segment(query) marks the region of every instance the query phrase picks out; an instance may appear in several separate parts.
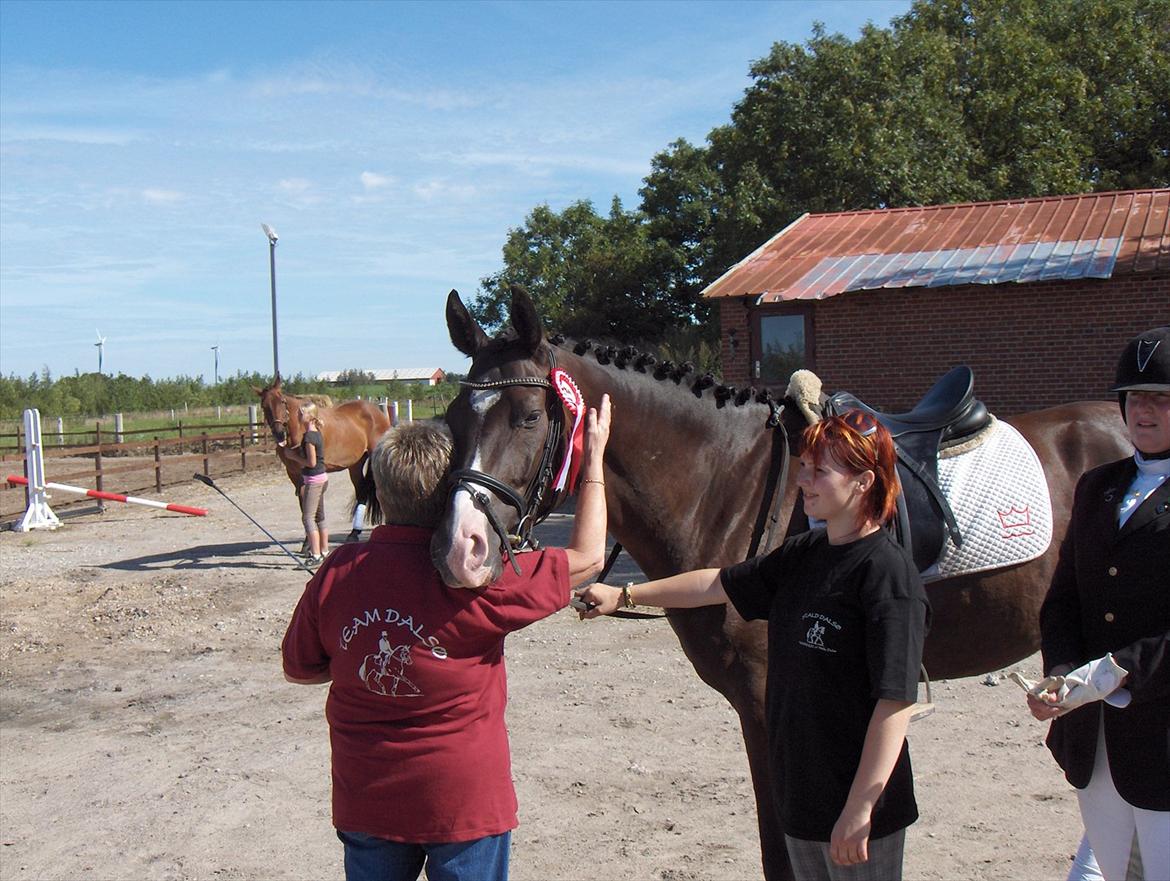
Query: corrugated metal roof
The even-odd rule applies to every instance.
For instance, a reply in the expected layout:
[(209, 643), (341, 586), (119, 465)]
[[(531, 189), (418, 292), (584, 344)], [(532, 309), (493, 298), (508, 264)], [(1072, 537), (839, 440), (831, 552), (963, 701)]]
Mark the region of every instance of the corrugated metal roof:
[(703, 290), (705, 298), (756, 296), (763, 302), (826, 298), (844, 292), (881, 288), (928, 287), (1087, 278), (1170, 271), (1170, 189), (1153, 189), (993, 202), (803, 215)]

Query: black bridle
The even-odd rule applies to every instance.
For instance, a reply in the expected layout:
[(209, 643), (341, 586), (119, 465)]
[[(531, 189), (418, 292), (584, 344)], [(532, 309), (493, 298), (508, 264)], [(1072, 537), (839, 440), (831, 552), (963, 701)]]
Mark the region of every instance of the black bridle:
[[(514, 555), (516, 551), (536, 550), (539, 545), (532, 535), (532, 529), (543, 520), (555, 505), (556, 499), (549, 494), (553, 481), (564, 430), (564, 414), (562, 404), (549, 380), (539, 377), (518, 377), (483, 382), (461, 381), (460, 385), (472, 390), (491, 390), (519, 386), (541, 387), (554, 392), (546, 405), (548, 428), (539, 466), (533, 475), (523, 497), (511, 487), (489, 474), (472, 468), (456, 469), (449, 476), (451, 494), (463, 488), (483, 511), (498, 536), (516, 574), (522, 573)], [(517, 511), (519, 518), (515, 533), (508, 533), (492, 508), (490, 497), (478, 487), (484, 487)], [(555, 355), (550, 351), (550, 372), (555, 366)]]

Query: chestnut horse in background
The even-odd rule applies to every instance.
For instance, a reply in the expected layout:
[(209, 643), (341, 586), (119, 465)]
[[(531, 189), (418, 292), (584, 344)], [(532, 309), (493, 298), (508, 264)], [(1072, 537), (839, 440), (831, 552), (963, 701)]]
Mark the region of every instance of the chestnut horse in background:
[[(377, 405), (363, 400), (353, 400), (333, 407), (319, 406), (318, 412), (324, 444), (326, 470), (331, 473), (347, 469), (357, 497), (361, 483), (363, 465), (377, 441), (390, 427), (390, 420)], [(254, 389), (260, 398), (266, 421), (277, 443), (277, 453), (298, 495), (302, 483), (301, 464), (287, 456), (286, 449), (301, 446), (305, 430), (300, 418), (300, 407), (312, 399), (285, 394), (278, 375), (273, 384), (263, 389)], [(347, 540), (355, 540), (360, 537), (360, 523), (357, 517)]]
[[(762, 506), (773, 508), (765, 492), (772, 466), (774, 431), (765, 427), (773, 408), (708, 382), (685, 381), (683, 370), (654, 369), (653, 360), (628, 350), (569, 348), (546, 341), (536, 310), (524, 291), (513, 289), (510, 330), (490, 340), (452, 291), (447, 304), (447, 323), (454, 346), (472, 359), (466, 387), (446, 411), (455, 442), (453, 488), (446, 515), (432, 539), (432, 558), (448, 584), (466, 586), (501, 567), (500, 541), (481, 509), (489, 505), (507, 533), (515, 531), (520, 514), (491, 483), (493, 477), (520, 497), (536, 478), (550, 419), (561, 405), (553, 391), (541, 385), (554, 363), (571, 375), (591, 405), (608, 392), (615, 410), (604, 463), (609, 530), (651, 580), (698, 568), (724, 566), (745, 559)], [(1053, 541), (1048, 551), (1033, 561), (998, 570), (937, 581), (926, 586), (934, 610), (923, 663), (933, 678), (965, 677), (996, 670), (1033, 654), (1039, 646), (1038, 614), (1068, 522), (1075, 484), (1085, 469), (1131, 454), (1116, 404), (1093, 402), (1049, 408), (1007, 420), (1027, 439), (1044, 467), (1053, 507)], [(792, 876), (769, 790), (763, 704), (766, 674), (766, 621), (744, 622), (730, 604), (667, 612), (668, 619), (701, 679), (724, 695), (739, 715), (755, 791), (765, 876), (772, 881)], [(779, 412), (789, 443), (775, 445), (780, 455), (793, 455), (805, 420), (791, 403)], [(780, 539), (796, 502), (795, 468), (790, 468), (786, 486), (778, 487)], [(477, 473), (490, 479), (476, 484)]]

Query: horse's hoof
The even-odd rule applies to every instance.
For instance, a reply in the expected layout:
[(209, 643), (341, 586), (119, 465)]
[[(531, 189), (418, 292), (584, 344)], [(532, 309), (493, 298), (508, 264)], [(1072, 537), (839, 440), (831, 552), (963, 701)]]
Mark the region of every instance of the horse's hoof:
[(355, 529), (348, 534), (346, 541), (347, 543), (352, 542), (356, 542), (361, 540), (361, 530)]

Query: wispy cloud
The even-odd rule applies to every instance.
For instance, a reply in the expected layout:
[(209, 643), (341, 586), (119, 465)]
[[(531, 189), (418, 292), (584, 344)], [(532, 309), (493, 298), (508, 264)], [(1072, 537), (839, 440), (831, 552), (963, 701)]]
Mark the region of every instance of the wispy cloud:
[[(133, 349), (126, 337), (108, 353), (130, 372), (170, 375), (210, 370), (208, 346), (226, 326), (235, 329), (241, 368), (262, 368), (269, 345), (269, 248), (258, 227), (262, 220), (278, 228), (282, 345), (304, 333), (320, 344), (296, 348), (293, 371), (382, 363), (390, 350), (401, 363), (449, 363), (453, 355), (442, 319), (442, 299), (452, 286), (473, 297), (478, 280), (499, 268), (503, 240), (535, 205), (589, 200), (602, 207), (617, 193), (630, 208), (654, 153), (679, 136), (698, 141), (724, 121), (747, 84), (747, 61), (767, 54), (771, 39), (804, 39), (808, 26), (788, 21), (826, 9), (865, 19), (890, 4), (862, 3), (522, 4), (310, 4), (285, 21), (287, 41), (256, 44), (249, 28), (224, 25), (236, 15), (264, 26), (265, 4), (144, 5), (133, 32), (110, 23), (100, 4), (79, 4), (74, 15), (90, 22), (66, 34), (49, 26), (56, 4), (27, 4), (39, 16), (16, 43), (6, 37), (0, 82), (0, 220), (3, 224), (0, 336), (5, 367), (27, 373), (48, 359), (59, 374), (90, 365), (94, 321), (108, 332), (152, 319)], [(321, 342), (320, 295), (325, 288), (345, 306), (329, 327), (343, 343)], [(57, 339), (77, 338), (76, 349), (38, 345), (49, 322)], [(175, 28), (178, 10), (207, 27)], [(315, 8), (330, 27), (309, 26)], [(679, 52), (682, 45), (702, 45), (702, 52)]]
[(63, 125), (18, 125), (5, 126), (0, 135), (0, 140), (6, 143), (12, 143), (36, 141), (51, 141), (76, 144), (125, 146), (141, 138), (140, 132), (111, 128)]
[(381, 189), (389, 186), (394, 183), (394, 178), (374, 172), (368, 171), (363, 171), (359, 177), (362, 186), (368, 191)]
[(147, 188), (142, 191), (142, 196), (145, 201), (155, 204), (172, 204), (180, 202), (185, 199), (185, 195), (180, 191), (152, 188)]
[(436, 179), (418, 183), (412, 188), (414, 193), (421, 199), (425, 201), (450, 200), (466, 201), (474, 198), (479, 193), (475, 186), (467, 184), (455, 184), (445, 180)]

